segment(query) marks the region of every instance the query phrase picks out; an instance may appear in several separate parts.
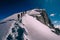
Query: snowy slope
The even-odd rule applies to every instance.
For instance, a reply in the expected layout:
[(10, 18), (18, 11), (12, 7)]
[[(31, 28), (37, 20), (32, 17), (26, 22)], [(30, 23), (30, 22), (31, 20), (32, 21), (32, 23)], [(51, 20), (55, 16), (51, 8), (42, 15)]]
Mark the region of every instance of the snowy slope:
[(28, 13), (26, 14), (31, 15), (40, 15), (41, 12), (39, 12), (35, 11), (40, 9), (34, 9), (26, 12)]
[[(55, 40), (59, 39), (58, 35), (55, 34), (51, 32), (51, 30), (45, 25), (35, 19), (31, 16), (30, 17), (27, 13), (24, 17), (23, 15), (22, 21), (23, 19), (23, 23), (26, 28), (28, 32), (28, 37), (25, 35), (25, 37), (30, 38), (28, 39), (30, 40)], [(11, 26), (13, 22), (12, 21), (2, 24), (0, 24), (1, 29), (0, 30), (0, 38), (4, 37), (6, 36), (9, 30), (12, 26)], [(12, 17), (13, 19), (13, 16)], [(21, 24), (21, 26), (22, 26), (22, 25)], [(2, 30), (2, 31), (1, 32), (1, 30)], [(3, 35), (2, 36), (2, 34), (3, 34)], [(0, 40), (1, 40), (2, 39), (0, 39)]]
[(13, 22), (14, 21), (9, 21), (11, 22), (5, 22), (7, 23), (0, 24), (0, 40), (2, 40), (2, 38), (6, 37), (6, 36), (10, 29)]
[[(17, 14), (13, 14), (15, 15), (12, 15), (6, 18), (0, 22), (0, 40), (2, 40), (6, 39), (3, 37), (7, 37), (6, 36), (9, 32), (10, 28), (11, 28), (13, 23), (15, 22), (13, 21), (18, 19), (17, 18)], [(13, 18), (14, 20), (12, 20)], [(11, 20), (11, 21), (10, 22), (10, 20)], [(4, 38), (5, 39), (3, 39), (3, 38)]]
[(23, 23), (26, 27), (29, 33), (28, 33), (31, 39), (32, 40), (60, 40), (58, 36), (52, 32), (51, 31), (47, 26), (38, 21), (32, 17), (26, 14), (23, 18)]
[[(22, 23), (24, 24), (24, 26), (20, 24), (23, 27), (27, 30), (28, 36), (24, 35), (27, 39), (29, 39), (29, 40), (60, 40), (59, 36), (52, 32), (50, 29), (51, 29), (46, 26), (46, 25), (43, 24), (31, 16), (30, 16), (30, 14), (33, 14), (36, 13), (39, 14), (40, 12), (37, 12), (33, 10), (31, 12), (27, 12), (27, 14), (23, 16), (23, 18), (22, 18)], [(4, 38), (7, 35), (7, 33), (9, 33), (10, 28), (11, 28), (14, 22), (14, 20), (17, 20), (17, 14), (20, 14), (20, 13), (15, 14), (8, 17), (9, 17), (3, 20), (3, 22), (5, 21), (6, 23), (0, 24), (0, 40), (2, 40), (2, 38)], [(9, 21), (11, 19), (14, 19), (13, 21)], [(30, 13), (28, 14), (28, 13)], [(25, 27), (26, 27), (26, 28)], [(1, 31), (2, 30), (2, 31)], [(4, 40), (4, 39), (3, 40)]]

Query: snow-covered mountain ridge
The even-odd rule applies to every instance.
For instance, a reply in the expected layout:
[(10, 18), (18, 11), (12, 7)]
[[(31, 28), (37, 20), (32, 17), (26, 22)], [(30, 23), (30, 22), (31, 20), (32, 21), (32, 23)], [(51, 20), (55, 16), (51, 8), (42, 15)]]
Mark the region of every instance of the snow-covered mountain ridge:
[[(24, 40), (28, 40), (26, 39), (31, 40), (60, 40), (59, 35), (58, 35), (53, 32), (52, 32), (50, 28), (55, 28), (53, 27), (52, 26), (50, 22), (51, 21), (47, 19), (49, 19), (45, 11), (46, 10), (38, 9), (34, 9), (29, 11), (18, 13), (8, 17), (1, 22), (0, 25), (0, 40), (5, 40), (6, 39), (6, 35), (9, 33), (11, 33), (10, 29), (11, 30), (14, 26), (15, 28), (14, 23), (18, 23), (19, 26), (23, 28), (25, 28), (25, 30), (26, 30), (28, 35), (24, 34)], [(20, 15), (18, 18), (18, 14)], [(21, 21), (22, 21), (22, 22), (21, 23)], [(1, 30), (2, 30), (2, 31), (1, 32)], [(3, 34), (3, 35), (2, 36), (2, 34)], [(13, 35), (14, 35), (14, 34), (13, 33)], [(15, 38), (14, 37), (14, 39), (15, 39)]]

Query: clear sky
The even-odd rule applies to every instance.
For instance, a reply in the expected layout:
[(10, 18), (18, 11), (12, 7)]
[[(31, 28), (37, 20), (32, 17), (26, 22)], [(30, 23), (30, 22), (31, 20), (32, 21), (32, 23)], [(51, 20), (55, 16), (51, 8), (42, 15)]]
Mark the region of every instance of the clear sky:
[(60, 24), (60, 0), (0, 0), (0, 20), (1, 20), (15, 13), (17, 13), (23, 11), (32, 9), (37, 8), (41, 8), (42, 10), (42, 8), (46, 9), (48, 15), (52, 22), (52, 23), (56, 24)]

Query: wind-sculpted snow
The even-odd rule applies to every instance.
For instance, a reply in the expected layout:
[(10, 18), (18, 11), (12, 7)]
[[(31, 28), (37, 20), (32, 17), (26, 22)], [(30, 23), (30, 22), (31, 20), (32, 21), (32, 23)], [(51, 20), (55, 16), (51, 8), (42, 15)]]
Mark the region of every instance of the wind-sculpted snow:
[(5, 40), (5, 39), (7, 35), (10, 31), (11, 26), (12, 27), (14, 20), (15, 22), (17, 18), (17, 14), (13, 14), (15, 15), (12, 15), (6, 18), (0, 22), (0, 40)]
[(54, 34), (47, 26), (38, 21), (32, 17), (26, 14), (22, 19), (23, 21), (23, 23), (26, 27), (29, 33), (28, 34), (31, 40), (60, 40), (60, 37), (59, 39), (58, 35)]
[(8, 33), (11, 26), (13, 22), (14, 21), (9, 21), (11, 22), (5, 22), (7, 23), (0, 24), (0, 40), (2, 40), (2, 38), (6, 37), (7, 33)]

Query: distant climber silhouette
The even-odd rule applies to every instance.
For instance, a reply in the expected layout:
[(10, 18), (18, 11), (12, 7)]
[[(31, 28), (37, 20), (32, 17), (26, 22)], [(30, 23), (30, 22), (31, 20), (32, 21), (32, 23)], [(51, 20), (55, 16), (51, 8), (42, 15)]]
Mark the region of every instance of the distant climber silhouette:
[(20, 15), (19, 13), (17, 16), (19, 21)]
[(20, 14), (17, 15), (18, 19), (19, 22), (22, 23), (22, 12), (20, 16)]

